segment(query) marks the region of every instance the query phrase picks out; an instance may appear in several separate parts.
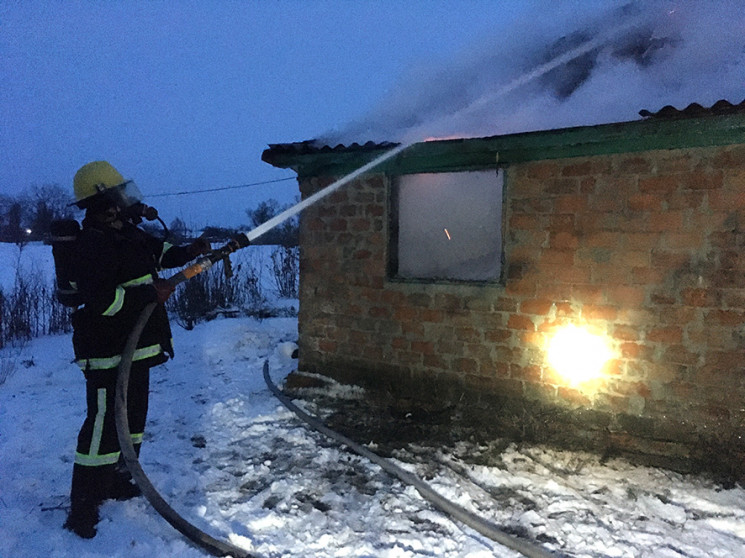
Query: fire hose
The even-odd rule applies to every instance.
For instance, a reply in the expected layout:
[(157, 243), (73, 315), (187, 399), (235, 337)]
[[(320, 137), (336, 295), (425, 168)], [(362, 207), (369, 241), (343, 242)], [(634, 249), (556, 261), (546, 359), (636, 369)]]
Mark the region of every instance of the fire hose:
[[(129, 377), (133, 356), (142, 332), (157, 303), (150, 303), (142, 311), (127, 340), (118, 371), (115, 402), (115, 414), (117, 433), (124, 461), (135, 482), (151, 505), (164, 519), (189, 540), (215, 556), (232, 556), (236, 558), (256, 558), (255, 554), (215, 538), (197, 527), (181, 516), (160, 494), (150, 481), (140, 463), (132, 443), (127, 414), (127, 398)], [(412, 486), (427, 500), (447, 515), (471, 528), (492, 540), (529, 558), (546, 558), (553, 555), (534, 543), (516, 538), (500, 530), (497, 526), (442, 496), (417, 477), (325, 425), (320, 421), (301, 410), (272, 383), (269, 374), (268, 361), (264, 362), (263, 374), (268, 388), (283, 404), (311, 427), (360, 454), (403, 482)], [(168, 279), (175, 285), (187, 280), (205, 268), (206, 264), (197, 262), (192, 269), (188, 268)], [(240, 248), (243, 241), (236, 240), (210, 255), (211, 260), (217, 261)]]
[[(157, 303), (149, 303), (141, 312), (127, 339), (118, 370), (115, 403), (115, 418), (118, 439), (124, 461), (135, 482), (154, 509), (170, 524), (190, 541), (215, 556), (231, 556), (235, 558), (257, 558), (251, 552), (215, 538), (197, 527), (184, 518), (163, 498), (152, 484), (142, 468), (132, 443), (127, 414), (127, 397), (130, 371), (134, 354), (142, 332)], [(500, 530), (497, 526), (443, 497), (413, 474), (404, 470), (344, 436), (332, 430), (294, 405), (269, 379), (268, 362), (264, 363), (264, 378), (270, 390), (284, 405), (310, 426), (367, 458), (389, 473), (415, 488), (422, 496), (446, 514), (494, 541), (531, 558), (546, 558), (553, 555), (534, 543), (518, 539)], [(195, 263), (167, 279), (174, 287), (209, 269), (216, 263), (228, 259), (232, 253), (251, 244), (252, 240), (369, 170), (403, 151), (408, 145), (402, 144), (304, 200), (249, 232), (239, 234), (224, 246), (199, 259)]]
[[(127, 397), (130, 371), (134, 354), (142, 332), (157, 303), (151, 303), (143, 308), (127, 339), (118, 369), (115, 403), (115, 417), (118, 440), (124, 461), (135, 482), (154, 509), (170, 524), (188, 539), (214, 556), (232, 556), (236, 558), (254, 558), (254, 554), (213, 537), (189, 522), (170, 506), (154, 487), (142, 468), (132, 442), (127, 413)], [(379, 156), (355, 171), (345, 176), (274, 217), (247, 233), (240, 233), (224, 246), (199, 259), (193, 264), (167, 279), (174, 287), (209, 269), (218, 261), (228, 261), (230, 254), (251, 244), (251, 242), (274, 227), (295, 215), (310, 205), (325, 197), (369, 170), (394, 157), (407, 148), (409, 144), (402, 144)]]
[[(117, 433), (124, 461), (135, 482), (154, 509), (170, 524), (188, 539), (214, 556), (231, 556), (235, 558), (258, 558), (255, 554), (215, 538), (197, 527), (181, 516), (160, 494), (152, 484), (142, 468), (132, 443), (127, 414), (127, 396), (129, 374), (135, 349), (140, 336), (157, 303), (150, 303), (142, 311), (127, 340), (118, 372), (115, 409)], [(492, 540), (529, 558), (549, 558), (553, 554), (534, 543), (517, 538), (502, 531), (495, 525), (442, 496), (415, 475), (401, 468), (325, 425), (319, 420), (304, 412), (277, 388), (270, 379), (268, 361), (264, 361), (263, 370), (264, 379), (271, 392), (290, 410), (311, 427), (368, 459), (403, 482), (414, 487), (423, 497), (444, 513)]]
[(548, 558), (556, 555), (533, 543), (519, 539), (506, 533), (490, 522), (441, 495), (411, 472), (405, 470), (340, 433), (329, 428), (321, 421), (305, 412), (292, 402), (272, 381), (269, 375), (269, 361), (265, 361), (263, 367), (263, 376), (268, 387), (281, 403), (303, 421), (314, 429), (366, 458), (403, 482), (415, 488), (419, 494), (448, 516), (468, 526), (488, 538), (529, 558)]

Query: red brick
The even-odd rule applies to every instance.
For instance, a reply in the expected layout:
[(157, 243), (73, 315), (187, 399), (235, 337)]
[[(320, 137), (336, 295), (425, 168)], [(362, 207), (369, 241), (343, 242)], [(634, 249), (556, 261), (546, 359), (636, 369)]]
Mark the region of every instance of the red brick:
[(575, 220), (578, 234), (587, 234), (602, 231), (616, 230), (619, 219), (618, 215), (598, 212), (584, 212), (576, 216)]
[(527, 165), (526, 172), (526, 176), (529, 178), (534, 178), (542, 180), (560, 175), (560, 167), (555, 161), (542, 161)]
[(509, 226), (511, 230), (513, 229), (534, 230), (543, 228), (542, 222), (540, 216), (523, 214), (515, 214), (510, 219)]
[(582, 309), (582, 316), (589, 320), (609, 320), (607, 321), (615, 320), (617, 316), (617, 308), (613, 306), (601, 305), (585, 304)]
[(581, 195), (566, 195), (555, 198), (554, 202), (555, 212), (560, 214), (563, 213), (570, 213), (574, 215), (587, 208), (587, 196)]
[(644, 232), (632, 231), (624, 234), (625, 246), (627, 249), (648, 252), (659, 245), (659, 234)]
[(664, 361), (672, 364), (693, 365), (697, 365), (699, 358), (698, 354), (690, 351), (685, 346), (679, 345), (668, 347), (665, 352), (664, 357)]
[(557, 283), (580, 284), (590, 282), (590, 268), (584, 268), (576, 266), (569, 267), (561, 266), (546, 266), (547, 274), (540, 278), (553, 284)]
[(620, 348), (621, 355), (625, 358), (638, 358), (643, 352), (643, 346), (638, 343), (627, 342), (621, 344), (619, 348)]
[(371, 307), (368, 312), (368, 315), (373, 318), (387, 318), (390, 316), (390, 312), (389, 308), (385, 307)]
[(651, 254), (651, 263), (653, 267), (658, 267), (666, 269), (677, 269), (682, 267), (690, 262), (690, 255), (686, 252), (679, 252), (664, 250), (653, 250)]
[(535, 325), (531, 319), (525, 316), (518, 314), (511, 314), (508, 321), (507, 326), (511, 329), (524, 330), (535, 331)]
[(410, 350), (410, 342), (406, 338), (400, 337), (396, 337), (391, 340), (391, 347), (398, 350), (404, 349), (405, 350)]
[(663, 328), (653, 328), (646, 334), (646, 338), (648, 341), (668, 343), (680, 343), (682, 340), (682, 331), (680, 327), (667, 327)]
[(551, 248), (560, 250), (563, 249), (574, 249), (579, 245), (579, 241), (576, 235), (570, 232), (562, 231), (563, 232), (552, 233), (549, 235)]
[(664, 175), (639, 179), (639, 190), (642, 192), (658, 192), (671, 193), (677, 190), (680, 180), (680, 176), (676, 175)]
[(632, 306), (637, 307), (642, 305), (646, 299), (646, 289), (641, 287), (617, 285), (618, 286), (609, 286), (606, 290), (606, 298), (609, 303), (620, 306)]
[(555, 232), (564, 232), (573, 233), (575, 226), (574, 219), (574, 215), (568, 214), (558, 214), (548, 217), (548, 230)]
[(702, 307), (711, 306), (715, 305), (716, 301), (715, 298), (709, 289), (697, 288), (686, 288), (681, 291), (681, 296), (683, 303), (689, 306)]
[(618, 192), (602, 192), (604, 193), (592, 195), (588, 197), (589, 207), (595, 211), (605, 213), (612, 213), (624, 211), (624, 198), (618, 194)]
[(553, 301), (545, 299), (531, 299), (520, 302), (520, 312), (524, 314), (528, 314), (547, 315), (550, 311), (553, 305)]
[(444, 314), (442, 311), (438, 310), (422, 309), (420, 312), (420, 319), (424, 322), (437, 323), (441, 323), (444, 319)]
[(589, 407), (592, 403), (588, 396), (581, 391), (577, 389), (563, 386), (559, 386), (557, 392), (558, 398), (567, 402), (573, 405), (576, 405)]
[(544, 197), (538, 197), (536, 198), (512, 198), (510, 201), (510, 208), (512, 209), (513, 215), (522, 214), (553, 213), (554, 201), (553, 199)]
[(474, 373), (478, 371), (478, 364), (476, 360), (469, 358), (455, 358), (452, 362), (452, 367), (457, 371), (465, 373)]
[(540, 366), (534, 365), (521, 366), (515, 365), (511, 365), (511, 374), (513, 378), (525, 380), (534, 383), (540, 382), (542, 378), (542, 370)]
[(662, 242), (664, 247), (671, 250), (688, 249), (692, 250), (701, 247), (705, 240), (703, 235), (699, 229), (698, 231), (689, 233), (675, 232), (670, 232), (663, 235)]
[(484, 331), (484, 335), (485, 341), (496, 343), (503, 343), (510, 340), (512, 336), (513, 332), (508, 329), (495, 329), (493, 330), (488, 330)]
[(695, 172), (682, 175), (682, 184), (685, 189), (702, 189), (709, 190), (721, 188), (723, 183), (723, 175), (722, 171), (716, 171), (712, 172)]
[(537, 283), (536, 278), (532, 277), (516, 281), (508, 281), (505, 287), (505, 292), (507, 295), (522, 296), (534, 296), (537, 290)]
[(573, 194), (577, 193), (579, 184), (577, 180), (573, 178), (554, 178), (548, 179), (544, 182), (544, 192), (548, 194)]
[(627, 203), (630, 210), (635, 211), (661, 211), (663, 199), (661, 196), (644, 193), (630, 196), (627, 200)]
[(540, 258), (541, 263), (546, 263), (552, 265), (572, 266), (574, 262), (575, 250), (546, 249), (541, 253)]
[(436, 354), (425, 354), (423, 357), (423, 364), (428, 367), (433, 368), (448, 369), (450, 367), (442, 355)]
[(346, 231), (348, 226), (347, 220), (342, 218), (338, 218), (331, 221), (329, 225), (330, 230), (337, 232), (342, 231)]
[(614, 264), (612, 263), (604, 264), (596, 263), (591, 268), (591, 281), (597, 284), (616, 285), (624, 285), (629, 283), (629, 279), (631, 275), (631, 270)]
[(716, 210), (732, 211), (734, 209), (745, 207), (745, 190), (741, 189), (734, 191), (728, 191), (718, 190), (708, 192), (708, 204), (711, 209)]
[(361, 232), (370, 231), (371, 227), (371, 223), (368, 219), (358, 218), (348, 220), (351, 227), (349, 227), (352, 231), (357, 232)]
[(649, 398), (651, 395), (651, 391), (648, 385), (643, 382), (633, 382), (617, 381), (613, 383), (613, 391), (618, 394), (623, 395), (638, 395), (645, 398)]
[(433, 343), (429, 342), (421, 341), (411, 341), (411, 350), (413, 353), (426, 354), (434, 354), (435, 352)]
[(382, 217), (385, 211), (383, 206), (376, 204), (368, 204), (365, 208), (365, 215), (373, 217)]
[(591, 234), (589, 234), (583, 237), (583, 246), (591, 247), (612, 248), (617, 248), (621, 245), (621, 241), (623, 237), (619, 232), (601, 231)]
[(706, 321), (712, 320), (718, 324), (730, 326), (738, 326), (745, 323), (745, 313), (740, 311), (726, 310), (715, 310), (707, 314)]
[(631, 271), (631, 283), (637, 285), (650, 285), (659, 284), (663, 279), (664, 274), (662, 270), (649, 267), (634, 267)]
[(586, 284), (572, 285), (572, 297), (578, 302), (586, 304), (601, 304), (605, 302), (605, 297), (603, 285)]
[(639, 338), (639, 333), (637, 328), (632, 326), (624, 325), (615, 325), (613, 328), (612, 337), (619, 340), (630, 341), (637, 341)]
[(338, 345), (336, 342), (326, 339), (320, 339), (319, 342), (319, 349), (323, 352), (329, 353), (333, 353), (337, 351)]
[(663, 212), (651, 213), (647, 219), (647, 230), (651, 232), (665, 232), (669, 231), (676, 232), (680, 231), (683, 227), (683, 211), (665, 211)]
[(582, 176), (587, 175), (592, 173), (592, 164), (588, 161), (583, 162), (565, 165), (561, 170), (561, 176)]
[(652, 170), (652, 164), (648, 159), (637, 156), (623, 157), (614, 167), (618, 174), (629, 174), (633, 175), (650, 173)]

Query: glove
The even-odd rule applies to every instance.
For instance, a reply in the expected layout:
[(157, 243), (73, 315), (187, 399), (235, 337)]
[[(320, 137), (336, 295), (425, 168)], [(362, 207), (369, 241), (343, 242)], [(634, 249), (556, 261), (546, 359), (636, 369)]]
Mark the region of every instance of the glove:
[(160, 304), (164, 304), (175, 290), (175, 286), (171, 284), (168, 280), (158, 278), (153, 281), (153, 287), (155, 288), (157, 301)]
[(212, 249), (210, 243), (204, 237), (200, 237), (187, 246), (187, 253), (190, 259), (193, 259), (200, 255), (211, 253)]

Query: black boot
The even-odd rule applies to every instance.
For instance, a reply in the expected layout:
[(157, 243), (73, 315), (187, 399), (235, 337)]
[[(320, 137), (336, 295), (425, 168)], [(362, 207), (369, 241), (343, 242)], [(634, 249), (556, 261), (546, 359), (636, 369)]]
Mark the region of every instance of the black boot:
[(132, 480), (132, 478), (128, 471), (117, 471), (114, 476), (114, 478), (108, 493), (108, 497), (120, 501), (125, 501), (140, 496), (142, 493), (140, 489)]
[[(119, 461), (116, 464), (112, 482), (108, 497), (120, 501), (124, 501), (141, 495), (142, 493), (139, 487), (135, 484), (124, 460), (123, 455), (120, 455)], [(136, 454), (139, 456), (140, 444), (134, 446)]]
[(76, 534), (82, 538), (89, 539), (94, 538), (97, 533), (96, 526), (99, 521), (99, 507), (100, 503), (96, 500), (84, 499), (73, 499), (71, 502), (71, 509), (66, 521), (62, 527)]
[(70, 512), (66, 521), (64, 527), (81, 537), (89, 539), (96, 536), (96, 526), (99, 520), (99, 506), (109, 493), (114, 473), (114, 465), (92, 467), (75, 464), (73, 468), (72, 483), (70, 499), (71, 507)]

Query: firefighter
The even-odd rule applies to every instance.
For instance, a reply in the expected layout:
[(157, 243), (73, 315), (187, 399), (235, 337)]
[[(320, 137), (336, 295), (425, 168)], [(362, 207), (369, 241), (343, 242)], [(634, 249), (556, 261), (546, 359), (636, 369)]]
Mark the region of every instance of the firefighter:
[(74, 192), (77, 205), (86, 211), (74, 253), (74, 273), (82, 304), (72, 315), (74, 354), (86, 380), (87, 414), (78, 436), (72, 478), (70, 511), (64, 526), (81, 537), (92, 538), (96, 535), (100, 504), (107, 499), (128, 499), (140, 494), (123, 464), (115, 424), (115, 392), (118, 367), (127, 338), (143, 308), (151, 302), (158, 303), (142, 333), (132, 361), (127, 399), (127, 412), (133, 444), (138, 455), (142, 442), (148, 406), (150, 368), (166, 361), (173, 353), (170, 327), (164, 303), (175, 289), (170, 283), (158, 277), (158, 270), (165, 267), (180, 267), (195, 257), (210, 251), (210, 244), (202, 238), (187, 246), (175, 246), (146, 232), (137, 226), (144, 218), (157, 219), (157, 212), (144, 204), (135, 183), (124, 179), (114, 167), (105, 161), (96, 161), (83, 166), (74, 176)]

